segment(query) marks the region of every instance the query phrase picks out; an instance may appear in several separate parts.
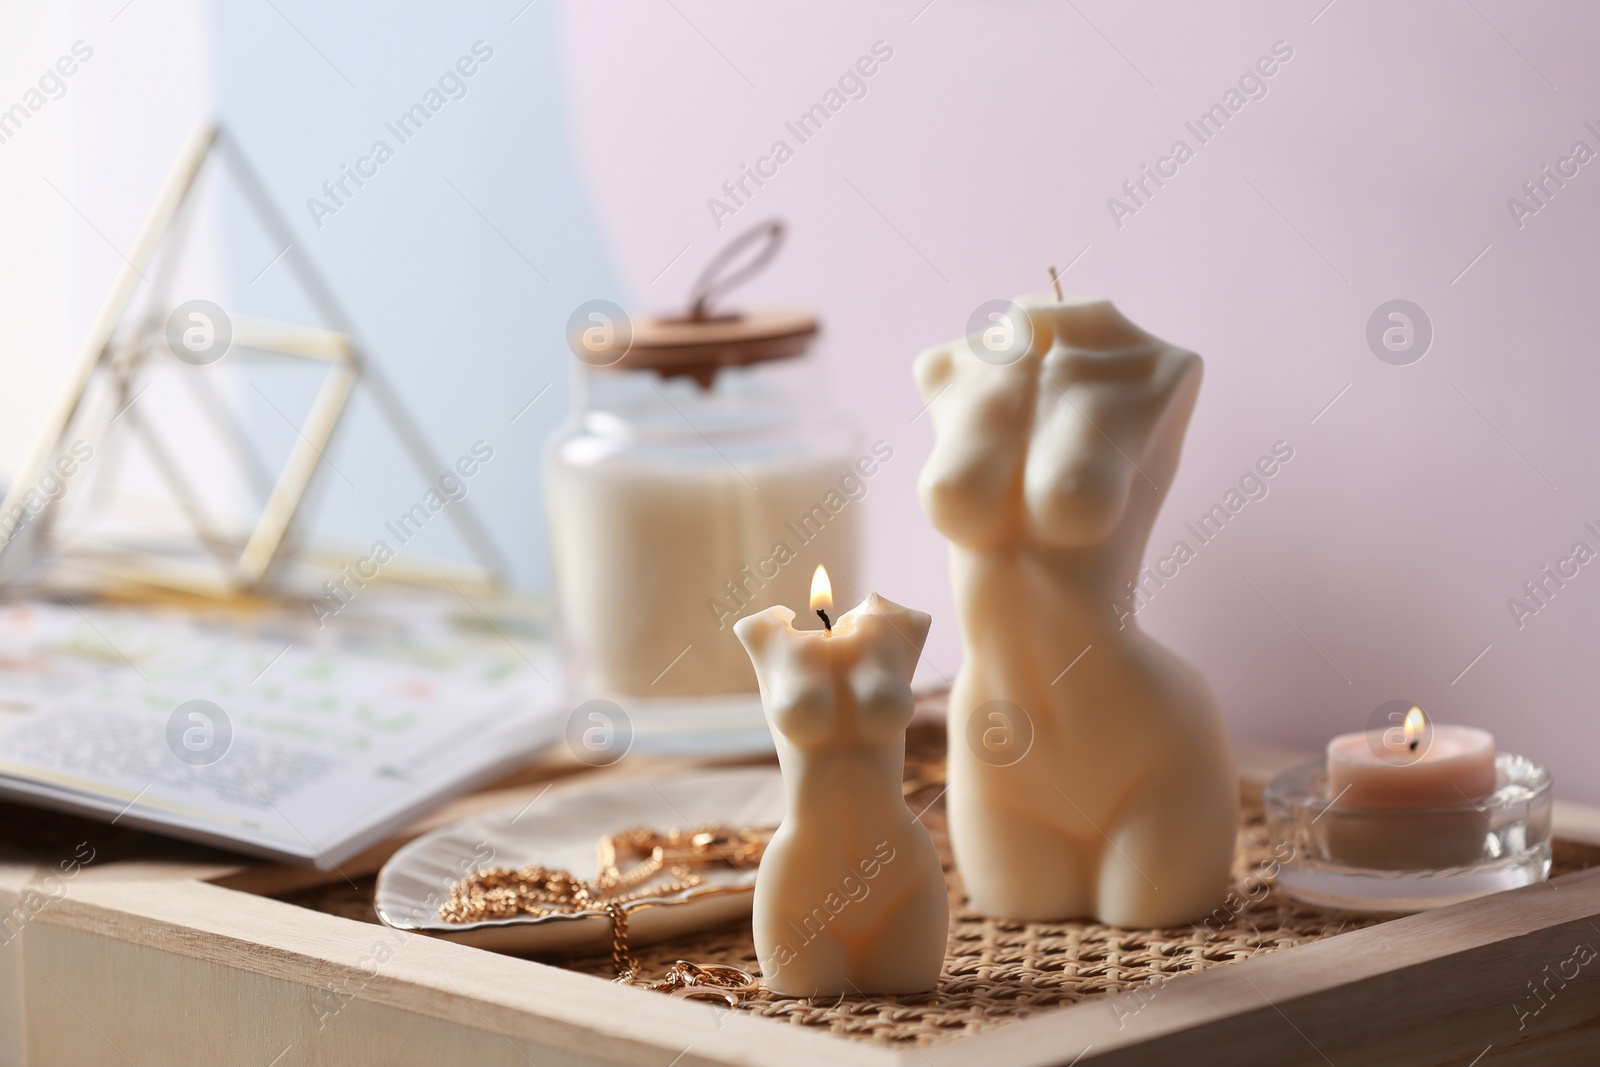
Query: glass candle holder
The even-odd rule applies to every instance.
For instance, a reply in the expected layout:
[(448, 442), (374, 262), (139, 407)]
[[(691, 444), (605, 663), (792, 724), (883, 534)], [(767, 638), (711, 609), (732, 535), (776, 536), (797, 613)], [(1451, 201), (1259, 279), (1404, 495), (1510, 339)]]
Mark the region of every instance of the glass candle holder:
[(1316, 761), (1279, 774), (1267, 786), (1263, 801), (1273, 843), (1289, 849), (1289, 859), (1281, 864), (1276, 882), (1290, 897), (1338, 910), (1391, 914), (1420, 911), (1538, 882), (1548, 877), (1551, 857), (1551, 780), (1544, 768), (1521, 756), (1501, 752), (1496, 758), (1497, 788), (1490, 796), (1439, 807), (1395, 809), (1341, 807), (1329, 794), (1325, 764)]
[(756, 676), (731, 627), (737, 618), (780, 602), (804, 611), (813, 569), (821, 563), (847, 588), (856, 581), (861, 503), (884, 456), (864, 447), (858, 429), (821, 396), (813, 362), (799, 357), (816, 331), (815, 319), (801, 311), (658, 321), (635, 326), (620, 358), (580, 356), (572, 420), (547, 446), (546, 481), (556, 585), (573, 698), (611, 700), (630, 713), (653, 702), (681, 709), (686, 698), (747, 697), (760, 728)]

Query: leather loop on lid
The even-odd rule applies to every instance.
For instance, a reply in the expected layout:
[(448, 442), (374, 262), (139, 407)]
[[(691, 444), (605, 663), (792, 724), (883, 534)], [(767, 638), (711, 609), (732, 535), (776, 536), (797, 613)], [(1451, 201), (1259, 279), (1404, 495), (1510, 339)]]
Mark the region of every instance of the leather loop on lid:
[[(692, 288), (690, 299), (689, 318), (699, 321), (711, 317), (710, 308), (713, 298), (719, 298), (757, 274), (771, 262), (781, 248), (786, 234), (784, 223), (776, 218), (753, 227), (729, 242), (706, 266)], [(746, 247), (764, 238), (767, 242), (750, 262), (724, 276), (722, 272)]]
[[(786, 230), (782, 221), (774, 218), (740, 234), (714, 256), (691, 288), (689, 312), (680, 317), (650, 319), (633, 324), (625, 355), (607, 364), (601, 353), (594, 363), (597, 369), (630, 370), (652, 369), (663, 378), (689, 376), (708, 389), (719, 369), (802, 355), (819, 329), (818, 317), (808, 309), (773, 308), (739, 312), (715, 312), (712, 304), (768, 266), (781, 248)], [(749, 261), (729, 271), (729, 265), (752, 246), (764, 239), (765, 243)]]

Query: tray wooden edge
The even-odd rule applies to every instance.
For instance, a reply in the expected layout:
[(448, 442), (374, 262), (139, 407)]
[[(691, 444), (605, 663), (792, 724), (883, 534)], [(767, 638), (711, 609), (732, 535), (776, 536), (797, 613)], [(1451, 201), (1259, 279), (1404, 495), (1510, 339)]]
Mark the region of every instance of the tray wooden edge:
[(358, 990), (359, 999), (476, 1030), (488, 1029), (544, 1049), (656, 1067), (677, 1057), (680, 1064), (758, 1063), (798, 1067), (825, 1059), (841, 1064), (875, 1067), (895, 1062), (888, 1051), (787, 1025), (782, 1043), (762, 1042), (759, 1061), (747, 1058), (755, 1035), (778, 1023), (734, 1012), (711, 1012), (705, 1004), (682, 1001), (553, 966), (396, 931), (201, 882), (140, 882), (87, 884), (40, 912), (35, 922), (292, 982), (310, 988)]

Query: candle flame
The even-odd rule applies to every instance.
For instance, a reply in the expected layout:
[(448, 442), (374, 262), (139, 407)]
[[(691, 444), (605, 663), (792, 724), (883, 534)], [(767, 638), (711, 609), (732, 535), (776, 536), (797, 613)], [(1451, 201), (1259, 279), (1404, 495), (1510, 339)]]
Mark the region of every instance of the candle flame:
[(1412, 706), (1406, 714), (1404, 719), (1402, 728), (1405, 742), (1407, 747), (1414, 751), (1427, 728), (1427, 723), (1423, 711), (1417, 706)]
[(823, 565), (818, 565), (815, 569), (812, 580), (810, 595), (810, 607), (813, 612), (830, 610), (833, 605), (833, 598), (831, 584), (827, 573)]

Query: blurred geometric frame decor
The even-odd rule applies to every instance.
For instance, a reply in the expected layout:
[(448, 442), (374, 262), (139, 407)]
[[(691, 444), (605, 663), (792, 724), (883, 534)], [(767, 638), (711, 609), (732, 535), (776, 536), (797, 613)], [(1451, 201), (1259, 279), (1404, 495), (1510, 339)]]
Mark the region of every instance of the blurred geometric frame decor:
[[(425, 482), (445, 469), (396, 393), (364, 353), (330, 289), (303, 254), (252, 165), (220, 126), (197, 130), (170, 172), (108, 294), (33, 447), (0, 505), (0, 589), (56, 564), (113, 584), (228, 599), (270, 592), (290, 561), (328, 572), (350, 556), (298, 544), (294, 526), (358, 383), (365, 387)], [(151, 355), (167, 347), (183, 362), (205, 364), (232, 350), (327, 363), (327, 371), (276, 479), (221, 397), (201, 376), (187, 376), (200, 410), (217, 422), (243, 477), (253, 481), (266, 498), (247, 535), (229, 534), (213, 517), (157, 429), (134, 408)], [(198, 301), (171, 307), (166, 294), (180, 256), (188, 202), (206, 162), (220, 156), (261, 225), (284, 249), (282, 256), (328, 327), (313, 327), (233, 315), (202, 309), (175, 316)], [(180, 509), (206, 560), (198, 562), (136, 543), (67, 543), (56, 535), (57, 505), (78, 461), (93, 455), (92, 438), (104, 442), (118, 420), (126, 420), (126, 433), (137, 437)], [(475, 512), (461, 499), (446, 510), (477, 566), (419, 557), (384, 564), (385, 579), (490, 592), (502, 586), (506, 565)], [(172, 333), (187, 323), (220, 352), (192, 360), (180, 352), (192, 335)], [(142, 319), (118, 336), (142, 281), (151, 294)], [(145, 275), (159, 249), (165, 249), (153, 278)]]

